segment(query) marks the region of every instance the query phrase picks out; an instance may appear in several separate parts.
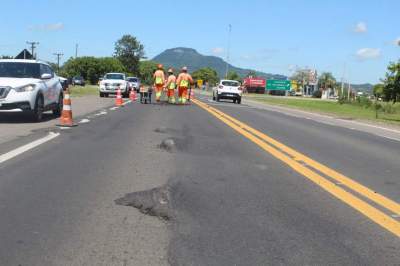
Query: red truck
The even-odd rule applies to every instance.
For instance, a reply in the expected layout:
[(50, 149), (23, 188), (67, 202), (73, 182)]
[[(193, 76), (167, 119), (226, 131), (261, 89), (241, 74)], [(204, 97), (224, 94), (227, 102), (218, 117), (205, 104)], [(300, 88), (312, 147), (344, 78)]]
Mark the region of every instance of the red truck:
[(256, 93), (263, 94), (265, 93), (266, 83), (266, 79), (258, 77), (248, 77), (243, 80), (243, 86), (248, 93)]

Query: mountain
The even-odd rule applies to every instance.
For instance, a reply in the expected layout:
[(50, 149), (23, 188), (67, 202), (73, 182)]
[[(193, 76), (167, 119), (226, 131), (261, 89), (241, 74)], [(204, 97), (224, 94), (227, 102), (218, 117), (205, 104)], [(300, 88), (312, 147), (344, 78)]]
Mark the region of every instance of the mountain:
[[(220, 77), (224, 77), (226, 70), (226, 62), (222, 59), (218, 57), (214, 56), (206, 56), (199, 53), (194, 49), (190, 48), (178, 47), (176, 48), (168, 49), (163, 52), (152, 59), (154, 61), (162, 64), (166, 66), (176, 68), (174, 69), (179, 69), (183, 66), (187, 66), (191, 72), (192, 72), (201, 68), (208, 67), (215, 69)], [(286, 79), (286, 76), (277, 74), (273, 74), (256, 71), (257, 76), (263, 77), (267, 79)], [(240, 77), (245, 77), (249, 72), (254, 70), (248, 69), (244, 69), (233, 66), (229, 64), (229, 69), (238, 73)]]

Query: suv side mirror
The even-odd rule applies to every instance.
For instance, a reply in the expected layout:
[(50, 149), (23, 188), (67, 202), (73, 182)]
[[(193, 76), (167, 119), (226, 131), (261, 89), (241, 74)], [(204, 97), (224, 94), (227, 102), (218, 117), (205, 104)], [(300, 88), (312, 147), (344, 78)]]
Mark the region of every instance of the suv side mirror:
[(45, 73), (41, 75), (41, 79), (51, 79), (52, 77), (52, 75), (48, 73)]

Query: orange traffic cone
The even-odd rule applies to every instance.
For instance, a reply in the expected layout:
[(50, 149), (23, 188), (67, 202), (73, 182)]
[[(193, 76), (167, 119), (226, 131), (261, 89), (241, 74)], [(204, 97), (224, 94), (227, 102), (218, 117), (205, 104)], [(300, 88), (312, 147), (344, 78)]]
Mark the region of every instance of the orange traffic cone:
[(121, 90), (122, 89), (118, 88), (116, 98), (115, 105), (119, 107), (123, 106), (123, 101), (122, 97)]
[(63, 103), (63, 108), (62, 113), (60, 119), (60, 123), (56, 126), (68, 127), (72, 127), (77, 126), (77, 125), (73, 123), (72, 113), (71, 102), (70, 96), (68, 91), (66, 91), (64, 96)]
[(133, 101), (131, 102), (136, 101), (136, 99), (137, 99), (135, 90), (131, 90), (130, 95), (130, 100)]

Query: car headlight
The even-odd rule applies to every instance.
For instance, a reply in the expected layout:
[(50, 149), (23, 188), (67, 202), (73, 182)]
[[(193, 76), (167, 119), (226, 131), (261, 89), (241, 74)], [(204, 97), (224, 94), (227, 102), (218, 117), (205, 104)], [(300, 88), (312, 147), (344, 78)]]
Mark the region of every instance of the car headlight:
[(26, 85), (21, 87), (13, 88), (16, 92), (29, 92), (34, 90), (36, 86), (32, 84), (28, 84), (30, 85)]

